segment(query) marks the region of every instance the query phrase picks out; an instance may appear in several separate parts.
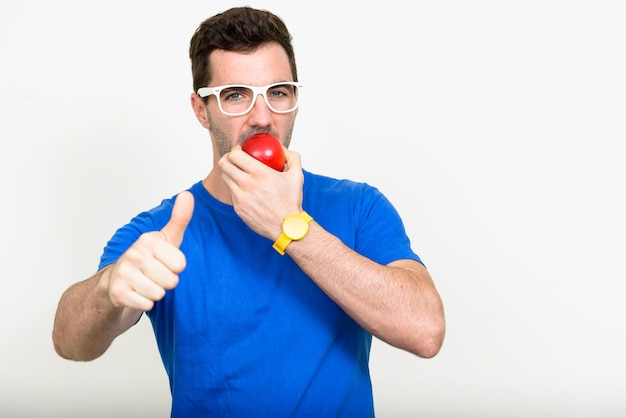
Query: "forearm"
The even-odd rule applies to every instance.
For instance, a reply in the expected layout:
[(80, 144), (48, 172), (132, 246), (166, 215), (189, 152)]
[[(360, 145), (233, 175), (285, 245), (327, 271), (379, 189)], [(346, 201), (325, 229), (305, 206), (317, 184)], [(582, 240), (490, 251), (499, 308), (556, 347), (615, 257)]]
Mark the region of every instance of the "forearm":
[(141, 312), (117, 307), (113, 305), (109, 298), (107, 285), (109, 268), (105, 268), (87, 280), (74, 284), (63, 294), (59, 302), (54, 322), (53, 339), (55, 349), (61, 357), (79, 361), (89, 361), (101, 356), (108, 348), (114, 339), (129, 328), (140, 316)]
[(311, 222), (309, 234), (302, 240), (292, 242), (287, 248), (287, 252), (311, 279), (349, 315), (365, 329), (381, 340), (422, 357), (431, 357), (437, 354), (441, 346), (445, 331), (445, 321), (441, 300), (428, 273), (421, 264), (413, 261), (392, 263), (388, 267), (378, 264), (356, 253), (315, 222)]

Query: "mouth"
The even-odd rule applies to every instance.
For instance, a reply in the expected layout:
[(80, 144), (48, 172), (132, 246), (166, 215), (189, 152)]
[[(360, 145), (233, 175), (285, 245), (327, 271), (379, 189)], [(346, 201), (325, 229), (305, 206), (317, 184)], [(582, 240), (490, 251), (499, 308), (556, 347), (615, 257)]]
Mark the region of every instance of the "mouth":
[(237, 144), (240, 145), (248, 138), (257, 134), (266, 133), (274, 136), (279, 139), (279, 140), (282, 144), (282, 141), (278, 135), (278, 134), (270, 130), (257, 130), (242, 136), (238, 139)]

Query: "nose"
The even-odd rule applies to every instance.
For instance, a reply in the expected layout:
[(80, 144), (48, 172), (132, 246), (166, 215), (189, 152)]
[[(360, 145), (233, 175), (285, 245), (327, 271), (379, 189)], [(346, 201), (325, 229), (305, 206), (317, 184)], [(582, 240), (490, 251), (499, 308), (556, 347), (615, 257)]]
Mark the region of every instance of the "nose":
[(265, 97), (259, 94), (256, 98), (253, 106), (249, 113), (249, 123), (254, 126), (261, 126), (263, 127), (271, 125), (272, 121), (272, 111), (268, 106)]

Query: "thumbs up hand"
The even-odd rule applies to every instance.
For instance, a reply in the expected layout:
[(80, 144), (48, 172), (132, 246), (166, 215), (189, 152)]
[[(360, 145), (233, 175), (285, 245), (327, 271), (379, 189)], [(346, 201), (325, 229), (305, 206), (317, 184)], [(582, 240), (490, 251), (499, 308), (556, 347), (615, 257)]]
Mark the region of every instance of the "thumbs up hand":
[(182, 272), (186, 266), (186, 258), (179, 248), (182, 243), (184, 234), (193, 214), (194, 204), (193, 195), (187, 191), (183, 191), (176, 198), (170, 219), (161, 231), (155, 231), (142, 234), (132, 246), (109, 268), (108, 283), (109, 298), (115, 306), (124, 307), (145, 311), (152, 309), (154, 303), (164, 297), (166, 290), (175, 288), (178, 283), (178, 274)]

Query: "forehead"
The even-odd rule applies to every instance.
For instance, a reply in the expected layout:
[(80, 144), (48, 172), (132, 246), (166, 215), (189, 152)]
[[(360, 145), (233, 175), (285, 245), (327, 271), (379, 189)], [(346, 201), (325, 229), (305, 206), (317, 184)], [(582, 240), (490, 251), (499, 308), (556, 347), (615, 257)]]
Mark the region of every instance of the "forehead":
[(284, 49), (278, 43), (269, 43), (249, 52), (238, 52), (222, 50), (214, 50), (210, 56), (210, 60), (212, 72), (211, 79), (211, 85), (215, 86), (219, 85), (232, 84), (264, 85), (280, 81), (293, 81), (288, 57)]

